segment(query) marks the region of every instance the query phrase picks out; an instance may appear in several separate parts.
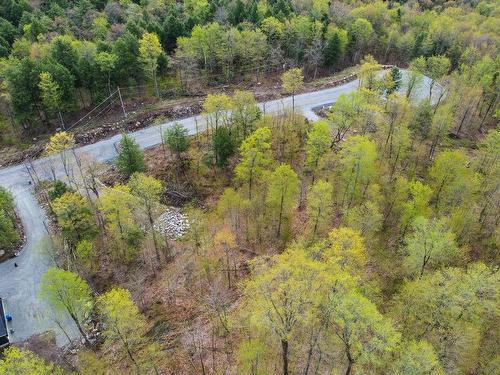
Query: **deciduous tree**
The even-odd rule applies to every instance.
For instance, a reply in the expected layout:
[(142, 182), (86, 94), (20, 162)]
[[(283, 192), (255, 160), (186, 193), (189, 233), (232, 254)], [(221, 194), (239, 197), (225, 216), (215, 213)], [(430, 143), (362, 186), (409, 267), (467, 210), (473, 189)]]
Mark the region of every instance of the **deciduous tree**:
[(105, 324), (103, 333), (110, 347), (114, 347), (125, 353), (138, 372), (141, 372), (141, 363), (138, 352), (144, 344), (144, 335), (146, 327), (146, 323), (132, 299), (129, 291), (122, 288), (115, 288), (99, 296), (97, 300), (97, 304), (99, 312)]
[[(72, 176), (69, 162), (67, 152), (75, 146), (75, 140), (73, 134), (65, 131), (60, 131), (51, 136), (50, 140), (45, 147), (45, 152), (47, 156), (59, 155), (65, 174), (69, 181), (72, 181)], [(56, 178), (55, 166), (51, 164), (51, 169), (54, 181)]]
[(116, 65), (118, 58), (114, 53), (103, 52), (99, 52), (94, 57), (97, 65), (102, 73), (106, 75), (107, 79), (107, 83), (109, 95), (112, 95), (111, 88), (111, 73), (114, 69)]
[(349, 375), (355, 372), (357, 368), (376, 369), (384, 366), (391, 354), (395, 350), (400, 339), (400, 335), (394, 328), (390, 320), (381, 314), (373, 303), (356, 291), (350, 291), (345, 294), (341, 293), (331, 298), (327, 307), (332, 328), (342, 345), (346, 361), (345, 375)]
[(433, 90), (435, 83), (439, 81), (443, 76), (447, 74), (450, 68), (451, 63), (448, 57), (441, 55), (436, 56), (431, 56), (427, 59), (426, 64), (426, 68), (425, 72), (427, 76), (432, 80), (429, 86), (429, 99), (433, 98), (432, 97)]
[(332, 230), (329, 235), (330, 246), (323, 252), (323, 258), (328, 261), (332, 261), (339, 265), (341, 269), (352, 274), (363, 275), (366, 263), (366, 252), (362, 237), (358, 231), (345, 227), (340, 227)]
[(497, 303), (498, 293), (498, 273), (481, 263), (471, 263), (467, 269), (453, 268), (448, 268), (431, 273), (427, 273), (421, 278), (406, 282), (394, 299), (391, 314), (400, 325), (405, 336), (411, 339), (426, 339), (435, 349), (438, 357), (444, 368), (452, 372), (461, 373), (469, 371), (477, 366), (479, 361), (490, 362), (495, 355), (494, 351), (488, 353), (479, 349), (482, 341), (494, 339), (496, 333), (492, 332), (490, 324), (496, 319), (495, 307)]
[(158, 37), (155, 33), (144, 33), (139, 41), (139, 51), (140, 59), (143, 64), (145, 73), (154, 81), (156, 97), (160, 97), (157, 80), (158, 59), (162, 55), (163, 51), (161, 47), (160, 41)]
[(320, 180), (313, 184), (307, 196), (307, 211), (309, 219), (309, 225), (311, 228), (313, 238), (315, 238), (317, 234), (321, 234), (327, 229), (332, 212), (333, 188), (332, 184), (323, 180)]
[(283, 73), (282, 78), (282, 83), (284, 90), (292, 96), (292, 113), (295, 109), (295, 94), (302, 88), (304, 79), (302, 72), (300, 68), (293, 68)]
[(204, 102), (203, 107), (205, 113), (207, 117), (207, 122), (212, 132), (218, 129), (218, 127), (222, 125), (227, 126), (231, 124), (229, 123), (230, 117), (230, 111), (233, 106), (233, 102), (231, 98), (225, 94), (208, 94)]
[(79, 193), (72, 192), (68, 192), (53, 201), (52, 206), (53, 210), (56, 215), (58, 223), (62, 229), (64, 237), (69, 243), (70, 247), (74, 248), (79, 241), (86, 239), (93, 238), (96, 233), (96, 226), (92, 212), (90, 208), (83, 198)]
[(53, 79), (51, 74), (47, 72), (41, 72), (39, 76), (40, 82), (39, 80), (38, 87), (40, 90), (40, 94), (43, 104), (47, 110), (49, 114), (55, 113), (61, 109), (61, 92), (58, 84)]
[(326, 121), (317, 121), (313, 126), (310, 132), (309, 132), (305, 147), (306, 157), (305, 165), (312, 173), (312, 180), (314, 183), (316, 171), (319, 161), (328, 151), (330, 146), (331, 140), (330, 129)]
[(271, 210), (273, 216), (277, 215), (277, 237), (281, 235), (282, 224), (284, 220), (289, 221), (294, 207), (299, 190), (299, 180), (297, 175), (293, 169), (287, 164), (282, 164), (275, 169), (275, 171), (269, 175), (269, 182), (266, 200)]
[(469, 162), (467, 157), (462, 151), (456, 150), (447, 150), (438, 154), (434, 163), (429, 170), (429, 175), (434, 193), (434, 203), (436, 208), (441, 212), (446, 212), (452, 208), (460, 205), (465, 202), (470, 201), (477, 188), (477, 178), (472, 169), (467, 166)]
[(346, 141), (341, 152), (341, 175), (344, 189), (341, 203), (343, 207), (346, 202), (348, 207), (353, 203), (359, 200), (365, 192), (368, 185), (376, 173), (375, 161), (377, 156), (375, 143), (364, 136), (353, 136)]
[(104, 214), (106, 223), (106, 227), (115, 240), (119, 254), (118, 256), (121, 260), (126, 261), (130, 259), (138, 249), (143, 234), (136, 222), (133, 211), (137, 206), (136, 197), (132, 195), (129, 187), (122, 185), (115, 185), (113, 188), (105, 189), (100, 198), (101, 209)]
[(429, 219), (422, 217), (417, 217), (412, 224), (412, 232), (406, 237), (406, 249), (407, 253), (405, 261), (405, 267), (410, 275), (422, 277), (427, 269), (447, 265), (457, 258), (458, 254), (458, 250), (453, 233), (448, 230), (445, 220)]
[(136, 173), (131, 176), (128, 185), (132, 194), (138, 198), (138, 206), (139, 212), (142, 212), (145, 216), (146, 220), (145, 220), (152, 237), (158, 264), (161, 264), (160, 247), (157, 237), (156, 231), (154, 224), (156, 218), (160, 207), (160, 199), (163, 189), (161, 182), (153, 177), (147, 176), (141, 173)]
[(248, 185), (249, 198), (252, 199), (252, 190), (255, 183), (262, 177), (264, 173), (272, 165), (271, 142), (271, 132), (269, 128), (265, 127), (256, 130), (248, 137), (243, 141), (240, 147), (241, 159), (235, 170), (236, 179)]
[(29, 350), (22, 350), (14, 346), (10, 346), (3, 351), (3, 358), (0, 359), (0, 373), (7, 375), (62, 375), (64, 374), (63, 370), (59, 367), (47, 362)]
[(244, 138), (254, 130), (254, 126), (256, 122), (260, 117), (261, 113), (254, 96), (252, 92), (237, 90), (232, 99), (233, 107), (232, 105), (231, 119), (238, 130), (238, 135), (239, 139)]
[(51, 308), (58, 314), (69, 314), (86, 343), (90, 344), (84, 328), (86, 322), (93, 307), (93, 300), (91, 290), (87, 283), (76, 274), (59, 268), (50, 268), (42, 277), (39, 291), (39, 295), (41, 299), (46, 301)]
[(399, 349), (400, 354), (393, 366), (395, 375), (419, 375), (423, 374), (434, 375), (444, 375), (445, 373), (433, 347), (425, 339), (420, 341), (411, 341), (402, 344), (400, 350)]

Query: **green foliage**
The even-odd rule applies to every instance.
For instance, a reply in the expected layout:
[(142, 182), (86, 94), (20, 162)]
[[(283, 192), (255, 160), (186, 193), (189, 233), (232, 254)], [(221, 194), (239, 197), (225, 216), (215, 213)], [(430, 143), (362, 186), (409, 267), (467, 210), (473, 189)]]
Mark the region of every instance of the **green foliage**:
[(217, 130), (219, 126), (223, 125), (227, 126), (229, 121), (229, 111), (233, 106), (233, 102), (231, 98), (225, 94), (208, 94), (203, 104), (203, 108), (207, 116), (207, 121), (211, 129)]
[[(396, 295), (392, 315), (400, 322), (404, 334), (411, 338), (425, 339), (434, 347), (443, 367), (454, 373), (466, 372), (478, 364), (481, 359), (479, 349), (481, 340), (491, 340), (496, 334), (492, 332), (490, 324), (497, 314), (494, 307), (498, 300), (498, 274), (483, 264), (479, 263), (471, 263), (467, 269), (450, 268), (425, 275), (421, 278), (406, 282), (400, 292)], [(492, 354), (484, 353), (485, 357)]]
[(376, 61), (372, 55), (366, 55), (361, 61), (361, 66), (358, 74), (360, 87), (361, 86), (365, 87), (370, 90), (375, 90), (379, 88), (380, 84), (379, 80), (377, 79), (377, 75), (381, 68), (381, 65)]
[(13, 346), (9, 346), (3, 353), (3, 358), (0, 359), (0, 373), (7, 375), (61, 375), (64, 373), (62, 369), (52, 364), (48, 363), (44, 360), (28, 350), (22, 350)]
[(355, 62), (359, 56), (359, 53), (363, 53), (366, 49), (370, 43), (373, 37), (374, 32), (371, 22), (364, 18), (357, 18), (354, 22), (350, 24), (348, 29), (349, 45), (357, 51), (354, 55)]
[(6, 249), (11, 247), (19, 241), (19, 235), (17, 232), (12, 219), (4, 210), (0, 209), (0, 249)]
[[(161, 212), (162, 182), (141, 173), (146, 170), (143, 153), (131, 138), (123, 137), (117, 164), (128, 184), (102, 188), (97, 182), (96, 167), (83, 158), (82, 172), (92, 192), (88, 202), (57, 180), (49, 194), (65, 244), (54, 238), (57, 259), (102, 287), (104, 281), (147, 280), (158, 295), (173, 296), (212, 329), (180, 332), (186, 340), (169, 348), (172, 355), (160, 355), (145, 330), (154, 322), (164, 323), (163, 307), (151, 305), (150, 295), (141, 300), (142, 317), (129, 292), (119, 286), (101, 294), (96, 311), (106, 341), (98, 356), (83, 352), (77, 370), (86, 374), (101, 373), (112, 364), (118, 372), (159, 373), (166, 371), (221, 372), (230, 368), (240, 373), (265, 374), (283, 373), (404, 374), (492, 374), (498, 372), (498, 275), (493, 265), (498, 264), (499, 138), (495, 120), (498, 115), (498, 6), (494, 1), (343, 2), (282, 0), (211, 2), (206, 0), (156, 1), (44, 1), (32, 8), (25, 0), (5, 0), (0, 3), (0, 76), (2, 83), (2, 130), (32, 138), (59, 125), (58, 115), (79, 118), (78, 112), (99, 103), (119, 85), (127, 102), (152, 94), (150, 80), (158, 97), (161, 83), (169, 82), (169, 93), (209, 93), (203, 107), (208, 133), (189, 146), (185, 129), (176, 125), (161, 135), (180, 161), (188, 149), (196, 167), (193, 182), (207, 207), (190, 211), (190, 232), (181, 245), (160, 235), (155, 224)], [(295, 111), (295, 97), (307, 79), (309, 88), (331, 84), (332, 76), (315, 83), (316, 75), (352, 67), (343, 74), (359, 74), (360, 90), (338, 96), (324, 119), (311, 125)], [(94, 299), (87, 285), (76, 275), (59, 269), (60, 275), (45, 275), (43, 285), (59, 313), (77, 309), (75, 321), (83, 337)], [(255, 98), (250, 91), (231, 92), (239, 82), (263, 95), (259, 86), (283, 73), (283, 92), (292, 95), (293, 113), (263, 117)], [(77, 189), (68, 156), (76, 141), (72, 134), (61, 132), (52, 136), (45, 153), (61, 159), (69, 184)], [(59, 373), (25, 352), (0, 361), (1, 373)], [(0, 247), (15, 243), (13, 199), (0, 188)], [(381, 74), (378, 61), (408, 68), (404, 73), (395, 67)], [(234, 187), (228, 187), (213, 161), (229, 176), (234, 172)], [(239, 162), (233, 171), (232, 154), (239, 148)], [(239, 349), (222, 354), (218, 344)], [(187, 314), (186, 326), (198, 327)], [(212, 201), (226, 187), (218, 202)], [(291, 247), (280, 252), (287, 241)]]
[(63, 195), (68, 192), (71, 192), (71, 190), (66, 183), (60, 180), (56, 180), (53, 185), (51, 189), (48, 191), (48, 195), (50, 200), (53, 201), (58, 198), (59, 198)]
[(217, 166), (222, 167), (226, 166), (230, 157), (234, 154), (236, 148), (235, 145), (236, 142), (229, 129), (225, 127), (220, 127), (214, 132), (213, 139), (213, 147)]
[(256, 130), (243, 141), (240, 147), (241, 160), (235, 169), (235, 175), (236, 179), (248, 185), (249, 196), (251, 200), (253, 185), (259, 181), (265, 172), (272, 165), (271, 142), (271, 132), (269, 128), (264, 127)]
[(55, 155), (60, 154), (62, 157), (66, 150), (71, 149), (75, 144), (75, 140), (73, 134), (65, 131), (60, 131), (51, 136), (50, 140), (45, 147), (45, 153), (48, 155)]
[(243, 91), (237, 90), (232, 99), (232, 106), (231, 119), (238, 130), (239, 137), (243, 138), (245, 137), (254, 130), (254, 126), (256, 122), (260, 117), (261, 113), (254, 96), (252, 92), (248, 91)]
[(297, 68), (293, 68), (285, 72), (282, 77), (282, 81), (283, 87), (287, 93), (289, 93), (293, 95), (302, 87), (304, 78), (302, 74), (301, 69)]
[(349, 206), (353, 203), (359, 200), (365, 186), (367, 186), (376, 173), (375, 165), (375, 161), (377, 157), (376, 148), (374, 142), (363, 136), (353, 136), (346, 141), (341, 152), (342, 178), (344, 188), (341, 203)]
[(141, 172), (145, 171), (146, 167), (144, 159), (144, 153), (134, 139), (127, 135), (128, 134), (123, 134), (119, 144), (119, 152), (116, 160), (116, 164), (119, 171), (124, 177), (129, 178), (133, 174), (137, 172)]
[(333, 330), (340, 338), (343, 343), (349, 367), (353, 366), (371, 368), (383, 367), (393, 351), (394, 351), (401, 335), (394, 329), (389, 319), (384, 317), (377, 309), (375, 305), (366, 298), (360, 294), (355, 292), (349, 292), (331, 301), (328, 307), (331, 320), (333, 324)]
[(156, 95), (159, 96), (157, 81), (157, 77), (158, 61), (163, 52), (158, 36), (154, 33), (144, 33), (139, 41), (139, 58), (143, 65), (145, 72), (147, 76), (154, 80)]
[(409, 184), (408, 199), (403, 204), (401, 222), (404, 226), (408, 226), (410, 224), (418, 217), (422, 217), (427, 218), (431, 214), (431, 210), (429, 206), (433, 191), (430, 187), (418, 181), (414, 181)]
[(415, 219), (412, 225), (412, 233), (406, 238), (407, 248), (407, 256), (405, 260), (405, 267), (409, 274), (415, 276), (422, 276), (426, 270), (449, 264), (457, 258), (458, 250), (453, 233), (448, 230), (445, 220), (427, 219), (420, 216)]
[(40, 75), (40, 81), (38, 85), (41, 93), (42, 102), (47, 110), (51, 113), (55, 112), (56, 110), (60, 109), (61, 99), (61, 93), (58, 84), (53, 79), (50, 73), (46, 72), (42, 72)]
[(156, 230), (154, 227), (154, 222), (161, 208), (160, 199), (164, 189), (161, 182), (153, 177), (145, 175), (141, 173), (134, 173), (129, 180), (128, 187), (133, 195), (137, 198), (134, 203), (135, 207), (134, 210), (136, 210), (144, 216), (141, 219), (142, 223), (147, 226), (152, 237), (156, 255), (157, 262), (161, 264), (160, 247), (156, 234)]
[(362, 204), (348, 209), (346, 210), (343, 222), (347, 226), (357, 230), (367, 239), (371, 238), (381, 229), (383, 218), (379, 205), (373, 201), (367, 201)]
[(391, 84), (386, 90), (386, 94), (389, 95), (394, 92), (396, 92), (401, 88), (402, 82), (402, 74), (398, 67), (392, 67), (389, 73)]
[(95, 55), (94, 59), (99, 69), (99, 70), (107, 76), (108, 87), (108, 91), (111, 96), (111, 86), (110, 79), (111, 73), (114, 69), (116, 65), (118, 58), (116, 54), (105, 52), (100, 52)]
[(84, 325), (93, 307), (93, 301), (91, 291), (87, 283), (76, 274), (69, 271), (51, 267), (43, 276), (40, 284), (39, 295), (40, 299), (46, 301), (56, 314), (68, 314), (74, 322), (83, 338), (87, 341), (87, 337), (84, 329)]
[(364, 271), (366, 260), (366, 250), (361, 236), (359, 232), (350, 228), (342, 227), (331, 230), (329, 238), (330, 247), (323, 252), (323, 257), (325, 260), (335, 262), (343, 271), (347, 271), (354, 275), (361, 275)]
[(326, 36), (326, 42), (324, 52), (324, 62), (326, 66), (331, 67), (336, 67), (336, 66), (342, 58), (345, 52), (348, 41), (347, 31), (342, 29), (334, 28), (329, 27)]
[(114, 255), (122, 261), (127, 261), (133, 258), (139, 248), (143, 234), (136, 222), (133, 212), (137, 205), (136, 198), (132, 195), (129, 186), (117, 185), (110, 189), (106, 189), (100, 197), (101, 209), (105, 217), (106, 227), (115, 241), (117, 251)]
[(401, 352), (400, 356), (394, 364), (394, 374), (401, 375), (418, 375), (422, 374), (437, 375), (444, 375), (445, 373), (433, 348), (427, 341), (411, 341), (402, 345), (400, 350)]
[(73, 248), (80, 241), (86, 239), (90, 239), (94, 237), (96, 233), (96, 227), (93, 215), (91, 209), (79, 193), (71, 192), (67, 192), (52, 202), (52, 207), (65, 238)]
[(11, 193), (5, 188), (0, 186), (0, 249), (5, 249), (9, 248), (13, 245), (19, 241), (19, 233), (17, 233), (14, 222), (16, 218), (14, 207), (14, 201)]
[(302, 88), (304, 82), (304, 78), (302, 72), (300, 68), (293, 68), (283, 73), (282, 78), (282, 83), (284, 90), (288, 93), (292, 95), (292, 111), (295, 107), (295, 96), (296, 92)]
[(116, 345), (117, 349), (125, 353), (127, 357), (138, 370), (140, 369), (138, 354), (138, 350), (144, 342), (143, 336), (145, 332), (145, 321), (139, 312), (137, 307), (132, 300), (130, 292), (122, 288), (115, 288), (99, 296), (97, 303), (99, 312), (105, 324), (103, 334), (109, 344)]
[(284, 221), (289, 222), (291, 218), (292, 210), (296, 201), (297, 195), (299, 191), (299, 180), (297, 175), (293, 169), (287, 164), (281, 164), (269, 176), (269, 180), (266, 201), (273, 213), (276, 213), (278, 225), (277, 228), (277, 236), (280, 236), (282, 227)]
[(176, 154), (179, 158), (181, 153), (187, 151), (189, 144), (188, 134), (188, 130), (180, 123), (176, 123), (166, 129), (163, 136), (167, 145), (169, 146), (170, 150)]
[(15, 214), (14, 209), (15, 208), (14, 201), (12, 194), (5, 188), (1, 186), (0, 187), (0, 210), (4, 211), (5, 213), (11, 217)]
[(333, 186), (329, 183), (323, 180), (318, 180), (311, 188), (307, 197), (307, 209), (309, 220), (309, 225), (311, 228), (313, 238), (318, 234), (322, 234), (328, 228), (332, 213), (332, 206), (331, 202), (333, 198)]
[(306, 158), (305, 164), (313, 173), (313, 177), (318, 165), (319, 161), (325, 154), (328, 150), (331, 143), (330, 129), (326, 121), (317, 121), (313, 126), (310, 132), (309, 132), (305, 150), (306, 152)]
[(410, 124), (410, 128), (416, 132), (422, 139), (427, 139), (429, 135), (433, 117), (433, 109), (428, 100), (425, 100), (420, 103), (413, 112), (412, 117)]
[(465, 154), (460, 151), (444, 151), (437, 155), (435, 162), (429, 170), (429, 175), (431, 179), (433, 189), (435, 194), (434, 198), (435, 206), (439, 211), (445, 211), (462, 204), (470, 200), (477, 189), (477, 178), (471, 169), (467, 167), (468, 160)]

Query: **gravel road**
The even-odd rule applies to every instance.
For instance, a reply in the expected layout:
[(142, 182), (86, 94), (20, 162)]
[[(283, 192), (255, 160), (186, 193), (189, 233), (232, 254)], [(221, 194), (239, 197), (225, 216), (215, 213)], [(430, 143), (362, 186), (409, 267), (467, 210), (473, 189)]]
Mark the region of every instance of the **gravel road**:
[[(7, 312), (13, 316), (12, 327), (15, 331), (11, 336), (13, 342), (25, 340), (32, 335), (51, 330), (56, 332), (58, 345), (64, 345), (68, 340), (55, 322), (55, 318), (37, 298), (37, 292), (40, 279), (50, 264), (50, 259), (46, 250), (49, 244), (43, 223), (47, 218), (35, 198), (32, 189), (28, 184), (29, 177), (24, 165), (17, 165), (0, 170), (0, 185), (6, 187), (13, 193), (19, 215), (24, 226), (27, 237), (26, 243), (18, 257), (0, 264), (0, 295), (4, 300)], [(314, 108), (335, 102), (340, 94), (355, 91), (359, 82), (355, 80), (344, 85), (295, 96), (295, 107), (297, 112), (301, 112), (310, 120), (317, 120), (317, 115), (313, 112)], [(161, 143), (160, 131), (176, 122), (183, 124), (192, 135), (196, 130), (196, 119), (203, 129), (203, 116), (195, 116), (188, 118), (148, 127), (131, 133), (142, 148), (148, 148)], [(116, 155), (115, 144), (120, 140), (121, 134), (99, 142), (81, 147), (75, 150), (78, 155), (88, 155), (99, 161), (111, 161)], [(33, 163), (40, 178), (46, 178), (50, 176), (49, 164), (57, 165), (58, 175), (63, 176), (63, 170), (58, 158), (40, 158)], [(291, 97), (259, 104), (264, 113), (279, 113), (292, 105)], [(60, 317), (63, 326), (70, 336), (77, 337), (77, 332), (72, 322), (66, 317)], [(429, 81), (427, 77), (416, 96), (422, 97), (428, 94)], [(14, 261), (19, 265), (14, 268)]]

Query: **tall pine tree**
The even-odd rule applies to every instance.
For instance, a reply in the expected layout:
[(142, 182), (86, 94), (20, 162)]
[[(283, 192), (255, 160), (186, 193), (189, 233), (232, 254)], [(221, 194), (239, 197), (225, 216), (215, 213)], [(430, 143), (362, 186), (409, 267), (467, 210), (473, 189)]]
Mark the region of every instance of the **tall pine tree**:
[(116, 164), (120, 173), (126, 178), (130, 177), (133, 173), (138, 172), (142, 172), (146, 169), (143, 152), (133, 138), (132, 138), (124, 133), (120, 142), (120, 150), (118, 156), (116, 160)]

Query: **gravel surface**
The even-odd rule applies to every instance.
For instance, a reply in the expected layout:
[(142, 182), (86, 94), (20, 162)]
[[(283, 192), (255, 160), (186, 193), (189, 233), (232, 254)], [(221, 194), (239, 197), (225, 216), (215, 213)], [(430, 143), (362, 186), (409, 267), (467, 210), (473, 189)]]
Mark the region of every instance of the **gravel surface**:
[[(56, 331), (59, 345), (66, 344), (64, 335), (54, 322), (55, 316), (47, 312), (42, 302), (36, 297), (41, 277), (50, 264), (50, 257), (44, 249), (49, 245), (43, 223), (46, 219), (45, 214), (36, 200), (28, 183), (29, 176), (24, 165), (16, 165), (0, 170), (0, 184), (8, 189), (13, 193), (19, 215), (23, 223), (27, 238), (26, 244), (18, 257), (9, 260), (0, 264), (0, 295), (4, 300), (7, 311), (13, 315), (14, 319), (12, 323), (15, 330), (11, 341), (21, 341), (33, 335), (52, 329)], [(335, 102), (339, 95), (357, 90), (359, 81), (355, 80), (339, 86), (307, 93), (295, 96), (295, 111), (300, 112), (310, 120), (314, 121), (319, 118), (314, 112), (314, 108)], [(174, 121), (141, 129), (130, 134), (142, 148), (150, 148), (161, 143), (160, 131), (177, 122), (185, 126), (191, 135), (195, 133), (196, 121), (203, 123), (203, 116), (193, 116), (179, 121)], [(120, 141), (121, 135), (117, 135), (107, 139), (75, 149), (78, 155), (88, 155), (98, 161), (111, 161), (116, 155), (116, 143)], [(36, 172), (41, 179), (49, 179), (51, 174), (49, 165), (55, 165), (58, 177), (64, 175), (59, 157), (43, 157), (33, 162)], [(265, 113), (281, 113), (286, 108), (291, 107), (292, 98), (289, 97), (258, 104)], [(65, 329), (71, 337), (76, 337), (76, 329), (67, 317), (60, 318)], [(428, 96), (429, 80), (427, 77), (416, 97)], [(77, 171), (75, 161), (70, 156), (69, 167)], [(14, 262), (18, 263), (19, 267), (14, 267)]]
[(174, 207), (169, 207), (163, 214), (159, 216), (154, 225), (154, 229), (166, 235), (170, 239), (176, 239), (182, 237), (186, 231), (189, 227), (189, 222), (186, 216), (182, 212), (180, 208)]

